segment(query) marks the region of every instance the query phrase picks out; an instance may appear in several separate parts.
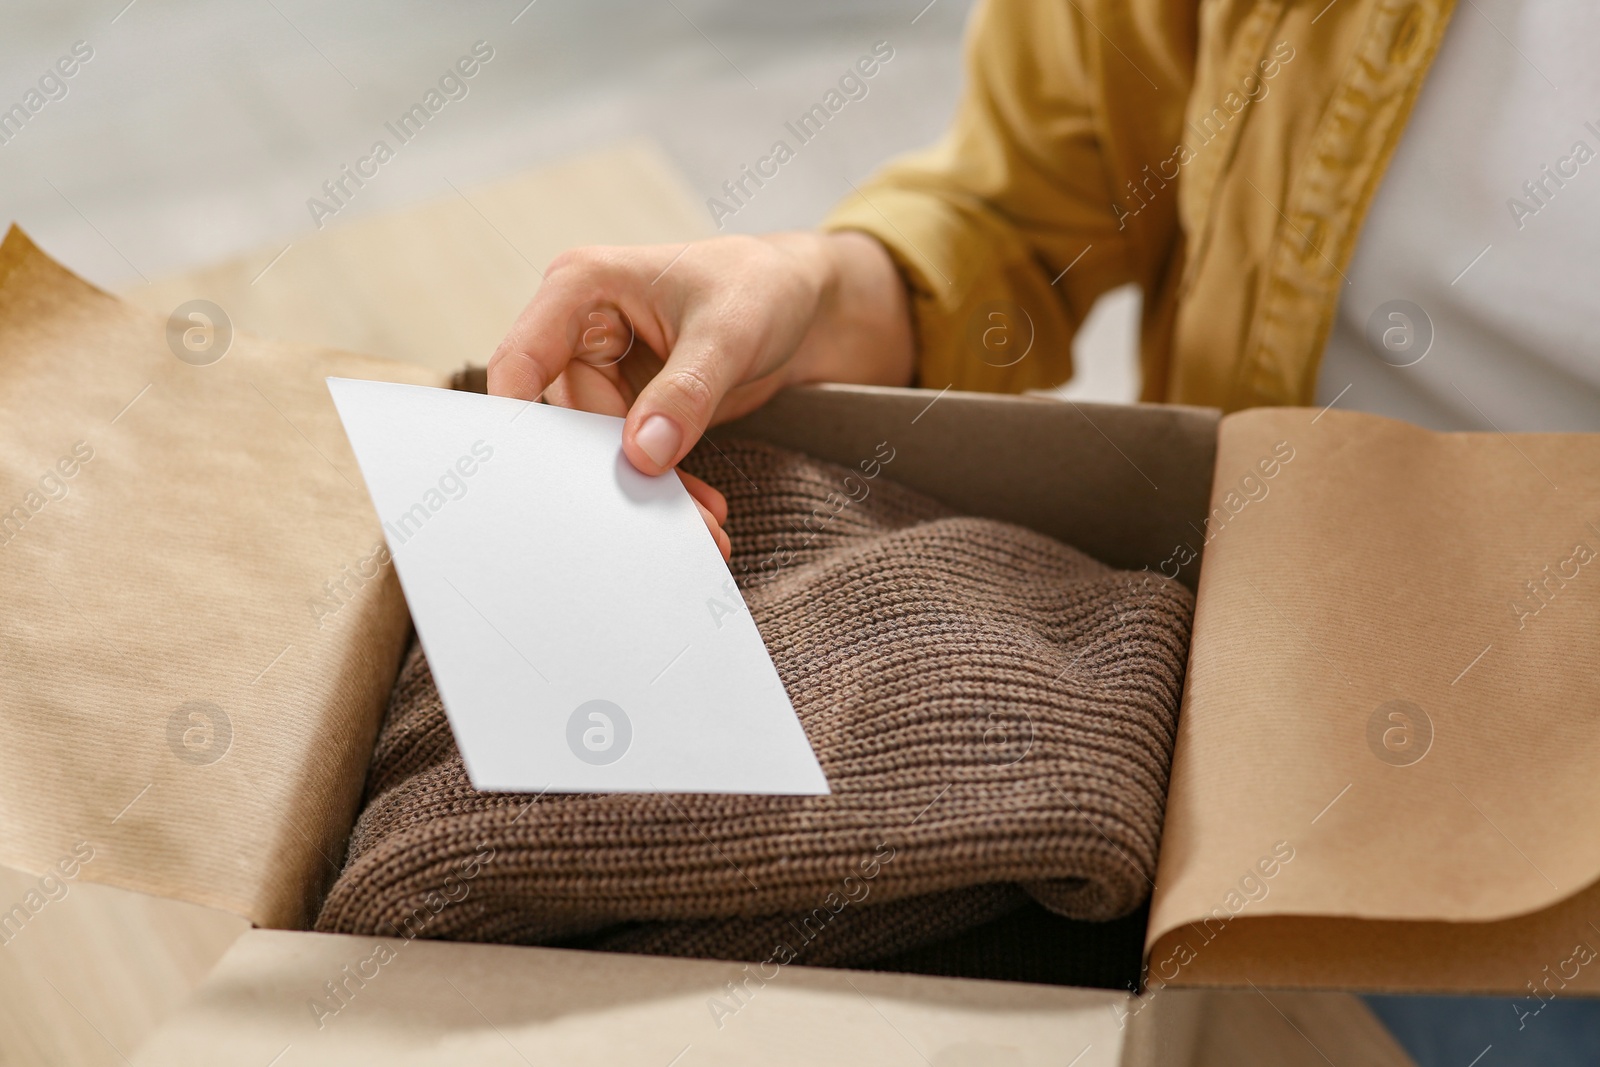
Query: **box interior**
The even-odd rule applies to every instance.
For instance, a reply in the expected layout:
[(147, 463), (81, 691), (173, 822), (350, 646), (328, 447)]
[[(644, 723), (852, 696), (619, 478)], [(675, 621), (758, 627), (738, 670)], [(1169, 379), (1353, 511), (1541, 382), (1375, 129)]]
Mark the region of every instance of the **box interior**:
[(1180, 406), (1091, 404), (1031, 396), (949, 393), (877, 387), (828, 385), (790, 389), (748, 417), (713, 430), (709, 437), (750, 436), (851, 467), (885, 441), (897, 451), (889, 476), (962, 512), (1017, 523), (1060, 540), (1114, 567), (1157, 570), (1170, 559), (1166, 574), (1196, 588), (1201, 557), (1179, 567), (1173, 556), (1175, 547), (1186, 542), (1202, 548), (1200, 530), (1208, 514), (1220, 411)]
[[(886, 443), (895, 451), (883, 474), (962, 512), (1016, 523), (1056, 538), (1116, 567), (1157, 571), (1168, 560), (1166, 572), (1194, 588), (1201, 562), (1198, 556), (1181, 567), (1173, 557), (1175, 545), (1202, 545), (1195, 531), (1203, 526), (1209, 505), (1219, 411), (1200, 408), (1065, 403), (1053, 398), (954, 393), (876, 387), (824, 385), (788, 389), (755, 413), (708, 433), (711, 448), (728, 439), (756, 439), (852, 467)], [(1148, 905), (1109, 923), (1067, 920), (1030, 901), (1026, 907), (962, 935), (872, 964), (869, 970), (1125, 990), (1139, 987)], [(483, 391), (482, 369), (469, 369), (455, 377), (455, 387)]]
[[(1219, 411), (1201, 408), (1067, 403), (1051, 398), (954, 393), (939, 395), (917, 390), (831, 385), (790, 389), (750, 416), (710, 432), (711, 441), (748, 436), (852, 467), (886, 441), (896, 452), (884, 474), (963, 512), (1013, 522), (1056, 538), (1116, 567), (1157, 571), (1169, 560), (1166, 572), (1193, 588), (1198, 580), (1200, 556), (1181, 566), (1172, 556), (1180, 543), (1202, 547), (1201, 529), (1209, 507)], [(1032, 903), (1023, 909), (955, 938), (880, 962), (872, 970), (1127, 990), (1139, 987), (1148, 907), (1107, 923), (1071, 921)]]

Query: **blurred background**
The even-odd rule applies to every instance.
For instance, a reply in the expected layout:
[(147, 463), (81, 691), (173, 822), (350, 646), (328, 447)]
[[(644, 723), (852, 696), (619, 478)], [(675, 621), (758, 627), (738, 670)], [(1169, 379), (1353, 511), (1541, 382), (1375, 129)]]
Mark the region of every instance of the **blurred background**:
[[(701, 205), (787, 134), (783, 127), (821, 99), (850, 64), (884, 40), (894, 51), (868, 88), (722, 225), (725, 233), (808, 227), (885, 158), (936, 139), (953, 111), (961, 85), (960, 40), (969, 0), (817, 0), (804, 4), (756, 0), (473, 0), (448, 4), (328, 5), (302, 0), (15, 2), (7, 3), (0, 41), (0, 111), (20, 102), (59, 59), (87, 46), (93, 56), (19, 129), (0, 125), (0, 194), (7, 212), (49, 253), (98, 285), (129, 292), (150, 281), (249, 253), (271, 254), (318, 230), (307, 200), (328, 200), (322, 186), (385, 139), (396, 153), (323, 224), (329, 229), (457, 193), (537, 167), (627, 142), (653, 147), (688, 201)], [(1126, 400), (1134, 396), (1135, 294), (1127, 290), (1102, 303), (1078, 344), (1080, 373), (1067, 392), (1080, 398)], [(494, 55), (413, 139), (403, 144), (387, 129), (481, 40)], [(536, 207), (558, 218), (566, 206), (553, 201)]]

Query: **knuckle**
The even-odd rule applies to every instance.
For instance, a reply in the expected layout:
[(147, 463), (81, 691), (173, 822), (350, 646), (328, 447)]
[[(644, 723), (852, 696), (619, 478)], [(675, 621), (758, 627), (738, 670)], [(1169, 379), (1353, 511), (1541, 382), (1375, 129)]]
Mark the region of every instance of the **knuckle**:
[(546, 282), (554, 275), (560, 275), (562, 281), (570, 282), (575, 278), (583, 282), (591, 282), (636, 268), (637, 251), (626, 246), (587, 245), (568, 248), (559, 253), (551, 260), (546, 272)]
[(508, 336), (498, 344), (489, 358), (487, 365), (488, 370), (492, 372), (501, 369), (507, 361), (516, 359), (522, 355), (520, 351)]
[(723, 251), (730, 255), (743, 259), (755, 255), (763, 255), (768, 247), (767, 243), (759, 237), (748, 234), (731, 234), (709, 239), (709, 243), (714, 243)]
[(702, 372), (698, 368), (686, 367), (674, 370), (664, 375), (661, 381), (661, 393), (663, 401), (681, 418), (698, 427), (702, 427), (708, 422), (716, 402), (715, 390)]
[(563, 250), (550, 263), (545, 272), (543, 288), (549, 288), (564, 294), (575, 295), (601, 289), (606, 279), (614, 277), (619, 263), (619, 249), (602, 246), (580, 246)]
[(580, 246), (563, 250), (550, 261), (545, 272), (546, 280), (555, 275), (564, 275), (580, 271), (593, 264), (595, 249), (590, 246)]

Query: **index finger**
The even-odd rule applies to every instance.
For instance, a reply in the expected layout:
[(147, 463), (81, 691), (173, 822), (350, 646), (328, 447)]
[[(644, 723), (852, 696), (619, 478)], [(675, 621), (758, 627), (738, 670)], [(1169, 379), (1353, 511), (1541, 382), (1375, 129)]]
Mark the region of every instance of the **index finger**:
[(488, 393), (528, 400), (538, 399), (574, 358), (587, 353), (597, 357), (593, 362), (600, 367), (618, 361), (634, 343), (633, 326), (622, 306), (631, 294), (633, 278), (627, 269), (602, 252), (583, 250), (557, 257), (540, 287), (488, 361)]

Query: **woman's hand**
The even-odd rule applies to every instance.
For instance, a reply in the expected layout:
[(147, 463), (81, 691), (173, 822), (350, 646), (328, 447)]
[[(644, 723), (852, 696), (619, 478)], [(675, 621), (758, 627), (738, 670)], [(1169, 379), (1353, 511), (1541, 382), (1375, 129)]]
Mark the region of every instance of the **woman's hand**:
[[(858, 232), (720, 237), (684, 245), (580, 248), (563, 253), (549, 266), (544, 282), (489, 361), (489, 392), (625, 417), (622, 446), (630, 461), (645, 474), (660, 475), (677, 464), (710, 425), (749, 413), (786, 385), (819, 380), (905, 386), (912, 380), (913, 344), (907, 293), (888, 253), (876, 240)], [(726, 503), (714, 488), (680, 473), (726, 558)]]

